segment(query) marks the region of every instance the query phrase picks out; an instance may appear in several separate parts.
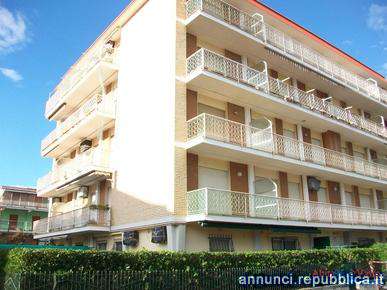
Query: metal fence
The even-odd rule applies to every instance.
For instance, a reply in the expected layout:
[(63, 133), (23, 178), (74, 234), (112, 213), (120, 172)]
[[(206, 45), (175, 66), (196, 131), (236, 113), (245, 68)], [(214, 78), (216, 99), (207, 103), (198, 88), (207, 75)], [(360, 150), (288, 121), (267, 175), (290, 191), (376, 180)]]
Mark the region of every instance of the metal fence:
[(294, 289), (305, 288), (305, 285), (278, 285), (267, 287), (258, 286), (256, 285), (247, 287), (239, 283), (240, 277), (248, 275), (275, 276), (291, 275), (294, 277), (298, 276), (311, 275), (314, 270), (321, 269), (324, 267), (309, 266), (296, 269), (283, 268), (267, 269), (254, 269), (238, 268), (215, 270), (202, 270), (194, 272), (179, 270), (151, 271), (110, 271), (90, 272), (52, 273), (24, 273), (16, 274), (6, 277), (4, 284), (4, 290), (46, 290), (50, 289), (61, 290), (88, 290), (149, 289), (179, 289), (183, 290), (216, 289), (243, 289), (250, 288), (273, 289), (293, 288)]

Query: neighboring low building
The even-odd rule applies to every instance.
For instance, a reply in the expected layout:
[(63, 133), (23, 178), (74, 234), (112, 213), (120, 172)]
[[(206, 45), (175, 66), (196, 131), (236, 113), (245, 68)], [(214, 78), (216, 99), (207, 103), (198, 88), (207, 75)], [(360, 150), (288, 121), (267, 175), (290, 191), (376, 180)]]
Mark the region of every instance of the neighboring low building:
[(102, 249), (121, 249), (123, 236), (128, 248), (185, 250), (238, 251), (260, 249), (289, 249), (363, 244), (374, 241), (387, 241), (387, 212), (384, 204), (387, 194), (387, 167), (385, 163), (387, 136), (387, 82), (384, 77), (327, 42), (263, 4), (252, 0), (133, 0), (68, 71), (47, 100), (45, 116), (58, 126), (42, 140), (41, 155), (53, 160), (52, 170), (37, 181), (38, 195), (51, 199), (49, 217), (34, 223), (34, 237), (41, 239), (55, 239), (57, 243), (76, 245), (82, 244)]
[(36, 195), (36, 188), (13, 186), (0, 186), (0, 244), (36, 244), (37, 241), (33, 239), (32, 230), (32, 226), (34, 221), (47, 217), (48, 207), (47, 199)]

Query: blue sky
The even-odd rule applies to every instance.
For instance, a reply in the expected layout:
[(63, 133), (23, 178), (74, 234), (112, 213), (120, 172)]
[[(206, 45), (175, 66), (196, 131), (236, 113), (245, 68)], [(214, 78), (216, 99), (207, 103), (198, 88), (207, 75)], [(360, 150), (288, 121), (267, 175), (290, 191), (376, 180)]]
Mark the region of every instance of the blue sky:
[[(44, 119), (44, 106), (48, 95), (65, 71), (129, 2), (129, 0), (70, 0), (64, 1), (40, 0), (29, 1), (23, 0), (0, 0), (0, 130), (1, 134), (0, 151), (0, 184), (15, 185), (35, 185), (36, 179), (49, 171), (51, 164), (49, 159), (40, 158), (40, 140), (54, 128), (54, 124)], [(299, 0), (288, 1), (278, 0), (264, 0), (263, 2), (293, 20), (314, 32), (383, 74), (387, 74), (387, 0), (327, 0), (321, 1)]]

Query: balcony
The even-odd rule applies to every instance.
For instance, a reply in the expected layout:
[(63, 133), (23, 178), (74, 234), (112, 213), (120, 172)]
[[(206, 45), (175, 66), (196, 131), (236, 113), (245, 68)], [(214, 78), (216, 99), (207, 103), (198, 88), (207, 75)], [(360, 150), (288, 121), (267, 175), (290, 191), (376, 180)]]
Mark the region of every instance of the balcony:
[(0, 220), (0, 232), (7, 233), (32, 233), (32, 222), (24, 221), (3, 220), (2, 220)]
[(51, 197), (75, 189), (80, 186), (91, 184), (103, 179), (110, 178), (113, 172), (108, 163), (107, 153), (99, 149), (90, 149), (85, 152), (59, 166), (44, 176), (38, 179), (37, 184), (37, 190), (38, 196), (47, 197)]
[(34, 238), (41, 238), (79, 232), (109, 232), (110, 228), (110, 209), (106, 207), (93, 205), (87, 207), (60, 214), (39, 220), (33, 223), (33, 230)]
[[(376, 81), (372, 79), (367, 79), (357, 74), (351, 72), (339, 64), (332, 61), (311, 48), (296, 40), (285, 33), (275, 28), (264, 21), (263, 16), (256, 13), (252, 15), (238, 9), (227, 3), (220, 0), (191, 0), (186, 2), (186, 23), (188, 32), (201, 36), (205, 41), (209, 41), (218, 46), (223, 47), (257, 57), (262, 57), (266, 52), (264, 48), (266, 48), (273, 52), (299, 64), (349, 89), (349, 92), (354, 92), (367, 99), (362, 100), (358, 100), (367, 105), (366, 100), (371, 100), (373, 104), (367, 104), (376, 110), (380, 104), (387, 104), (387, 91), (379, 87)], [(348, 94), (348, 99), (351, 99), (351, 94)], [(314, 80), (318, 82), (318, 77)]]
[(2, 197), (1, 199), (0, 197), (0, 209), (2, 208), (23, 209), (39, 211), (48, 211), (48, 203), (46, 200), (45, 202), (35, 201), (34, 199), (28, 200), (20, 198), (18, 199), (11, 199)]
[(98, 94), (94, 96), (84, 103), (81, 107), (68, 117), (65, 121), (61, 123), (46, 137), (41, 141), (41, 155), (47, 157), (55, 157), (60, 155), (65, 152), (70, 148), (76, 145), (82, 139), (89, 136), (104, 127), (115, 119), (115, 112), (116, 108), (114, 95), (112, 93), (105, 96)]
[(260, 129), (208, 114), (201, 114), (187, 122), (187, 139), (186, 148), (195, 153), (248, 164), (253, 163), (271, 169), (288, 171), (296, 174), (300, 174), (321, 176), (325, 179), (336, 180), (350, 184), (358, 184), (370, 187), (374, 186), (383, 189), (387, 184), (387, 166), (375, 163), (356, 157), (279, 135), (273, 133), (271, 127), (264, 129)]
[[(234, 61), (218, 54), (202, 48), (187, 59), (187, 83), (194, 88), (204, 88), (209, 91), (215, 91), (220, 93), (231, 101), (235, 101), (237, 95), (237, 101), (249, 104), (256, 107), (259, 103), (258, 109), (274, 112), (284, 116), (288, 116), (300, 122), (305, 122), (317, 128), (321, 128), (321, 117), (328, 121), (326, 129), (338, 132), (349, 139), (354, 139), (363, 144), (368, 141), (370, 145), (378, 149), (387, 137), (387, 131), (384, 126), (365, 118), (350, 111), (334, 105), (328, 101), (317, 97), (311, 92), (305, 92), (280, 80), (268, 76), (267, 69), (260, 71)], [(364, 139), (365, 133), (370, 138)]]
[[(270, 196), (261, 194), (253, 194), (208, 188), (202, 188), (187, 193), (187, 210), (188, 214), (191, 218), (195, 216), (199, 219), (213, 220), (217, 221), (225, 217), (235, 217), (239, 221), (244, 221), (253, 223), (270, 224), (276, 224), (338, 228), (353, 228), (370, 229), (374, 228), (386, 230), (387, 226), (387, 211), (336, 204), (316, 202)], [(232, 219), (226, 219), (224, 221), (232, 222)]]
[(99, 86), (105, 80), (117, 71), (116, 58), (117, 53), (113, 47), (105, 47), (104, 48), (76, 65), (70, 71), (51, 94), (46, 104), (45, 115), (47, 119), (52, 119), (59, 120), (62, 118), (78, 104), (80, 96), (87, 96)]

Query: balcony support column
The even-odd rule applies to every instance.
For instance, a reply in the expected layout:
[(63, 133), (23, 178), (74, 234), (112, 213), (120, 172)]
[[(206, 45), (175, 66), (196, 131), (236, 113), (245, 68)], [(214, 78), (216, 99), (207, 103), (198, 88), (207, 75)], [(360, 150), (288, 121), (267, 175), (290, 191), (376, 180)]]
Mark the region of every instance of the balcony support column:
[(345, 188), (345, 184), (341, 182), (339, 185), (340, 191), (341, 204), (344, 205), (346, 205), (347, 204), (346, 199)]
[(177, 225), (167, 225), (167, 240), (168, 248), (169, 250), (178, 251), (184, 251), (185, 249), (186, 235), (186, 225), (184, 224), (179, 224)]
[(376, 209), (378, 209), (379, 208), (378, 203), (377, 193), (375, 188), (372, 188), (372, 196), (375, 210)]
[(245, 117), (246, 133), (245, 131), (246, 137), (246, 143), (247, 147), (250, 147), (251, 145), (251, 134), (250, 130), (251, 118), (251, 111), (250, 107), (247, 107), (247, 105), (244, 109), (245, 113)]
[(300, 143), (299, 144), (299, 155), (301, 160), (303, 161), (305, 160), (304, 149), (303, 143), (301, 143), (305, 140), (303, 140), (302, 125), (298, 124), (296, 125), (297, 133), (297, 139)]
[(370, 162), (372, 161), (370, 148), (366, 147), (366, 155), (367, 161), (371, 161)]
[(310, 214), (309, 203), (310, 199), (309, 198), (309, 192), (307, 180), (307, 176), (306, 175), (302, 175), (301, 178), (302, 184), (302, 188), (303, 196), (305, 203), (305, 218), (307, 222), (310, 220)]
[(254, 166), (253, 164), (249, 164), (248, 167), (248, 189), (250, 194), (254, 194), (255, 192), (255, 183), (254, 185), (255, 179), (255, 175)]

